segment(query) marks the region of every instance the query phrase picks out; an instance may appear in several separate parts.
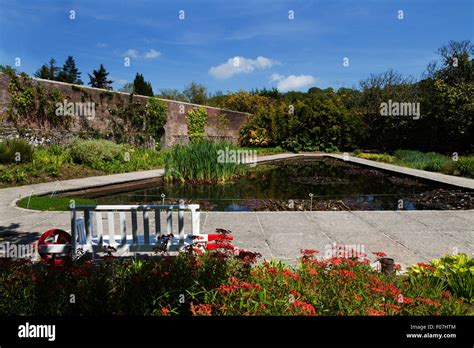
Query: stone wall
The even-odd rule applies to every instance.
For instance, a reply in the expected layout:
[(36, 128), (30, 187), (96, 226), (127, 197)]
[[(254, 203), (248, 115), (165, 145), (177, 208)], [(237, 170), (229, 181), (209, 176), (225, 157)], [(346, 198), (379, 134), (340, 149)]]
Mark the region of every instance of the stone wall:
[[(56, 143), (63, 143), (80, 134), (88, 134), (92, 131), (105, 136), (111, 133), (110, 124), (113, 116), (110, 112), (120, 105), (126, 105), (129, 101), (129, 93), (109, 91), (95, 88), (33, 78), (34, 83), (40, 84), (47, 90), (57, 90), (66, 101), (80, 103), (90, 102), (95, 104), (95, 116), (84, 122), (83, 116), (73, 116), (72, 124), (66, 129), (56, 129), (47, 124), (42, 124), (31, 119), (26, 123), (18, 122), (14, 124), (8, 120), (7, 109), (10, 102), (8, 87), (11, 78), (7, 75), (0, 72), (0, 139), (26, 133), (30, 135), (34, 134), (38, 138), (46, 137)], [(205, 106), (208, 114), (208, 119), (205, 131), (207, 137), (211, 139), (226, 139), (238, 143), (240, 129), (250, 115), (245, 113)], [(161, 141), (162, 146), (167, 147), (177, 143), (188, 143), (186, 112), (200, 105), (170, 100), (161, 99), (168, 107), (167, 121), (165, 127), (165, 133)], [(140, 96), (134, 96), (134, 100), (146, 103), (148, 97)]]

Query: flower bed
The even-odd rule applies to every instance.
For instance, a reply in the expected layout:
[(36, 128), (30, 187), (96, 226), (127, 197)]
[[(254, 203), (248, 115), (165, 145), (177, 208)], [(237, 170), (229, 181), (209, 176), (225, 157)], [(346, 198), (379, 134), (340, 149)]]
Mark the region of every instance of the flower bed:
[[(431, 278), (416, 274), (416, 281), (412, 281), (412, 275), (386, 274), (375, 270), (364, 255), (349, 258), (338, 256), (327, 259), (318, 259), (316, 250), (303, 250), (298, 268), (291, 268), (280, 262), (257, 262), (258, 254), (245, 251), (234, 252), (229, 247), (202, 253), (197, 250), (170, 257), (126, 260), (110, 257), (100, 262), (85, 261), (79, 264), (70, 262), (55, 266), (21, 260), (0, 259), (0, 315), (272, 315), (317, 315), (321, 316), (350, 315), (457, 315), (473, 314), (467, 299), (458, 298), (448, 285), (434, 287)], [(378, 257), (384, 253), (375, 253)]]

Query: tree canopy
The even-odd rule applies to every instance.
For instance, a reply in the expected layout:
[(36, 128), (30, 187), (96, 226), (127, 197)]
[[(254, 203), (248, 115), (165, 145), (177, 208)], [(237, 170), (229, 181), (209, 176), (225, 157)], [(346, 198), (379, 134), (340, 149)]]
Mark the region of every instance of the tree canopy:
[(112, 86), (110, 85), (114, 82), (112, 80), (108, 80), (107, 78), (109, 74), (105, 69), (103, 65), (104, 64), (101, 64), (98, 70), (93, 70), (93, 71), (92, 75), (88, 73), (90, 81), (89, 84), (93, 87), (105, 89), (112, 90)]

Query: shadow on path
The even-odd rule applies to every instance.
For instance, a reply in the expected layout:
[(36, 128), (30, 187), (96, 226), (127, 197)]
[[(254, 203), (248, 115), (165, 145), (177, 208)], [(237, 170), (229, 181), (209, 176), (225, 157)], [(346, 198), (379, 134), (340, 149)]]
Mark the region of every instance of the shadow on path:
[(39, 232), (21, 232), (17, 231), (21, 224), (16, 223), (12, 223), (7, 226), (0, 226), (0, 242), (7, 242), (22, 244), (27, 244), (35, 242), (39, 238), (40, 234)]

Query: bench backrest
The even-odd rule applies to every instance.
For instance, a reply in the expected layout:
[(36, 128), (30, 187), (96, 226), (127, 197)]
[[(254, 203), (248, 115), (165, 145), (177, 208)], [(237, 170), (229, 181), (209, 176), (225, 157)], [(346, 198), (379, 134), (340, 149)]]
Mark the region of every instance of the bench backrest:
[[(123, 246), (127, 244), (127, 214), (131, 215), (131, 225), (132, 245), (137, 246), (141, 244), (148, 246), (152, 244), (158, 236), (172, 233), (179, 236), (179, 240), (180, 244), (184, 244), (185, 233), (184, 218), (186, 210), (191, 213), (191, 226), (189, 234), (195, 236), (200, 235), (200, 218), (199, 205), (195, 204), (184, 205), (104, 205), (76, 206), (71, 209), (71, 230), (73, 245), (73, 250), (77, 251), (77, 245), (86, 245), (91, 246), (93, 235), (97, 238), (99, 248), (103, 245), (105, 227), (103, 225), (106, 216), (109, 244), (110, 246), (115, 247), (115, 236), (120, 236), (121, 240), (118, 246)], [(177, 210), (178, 226), (177, 234), (173, 229), (173, 212)], [(139, 238), (138, 223), (139, 218), (143, 221), (142, 225), (143, 229), (143, 239)], [(161, 229), (161, 213), (165, 214), (166, 222), (166, 232)], [(119, 224), (118, 233), (115, 227), (115, 219), (118, 215)], [(150, 229), (150, 218), (154, 218), (154, 229)], [(139, 243), (142, 239), (144, 243)]]

